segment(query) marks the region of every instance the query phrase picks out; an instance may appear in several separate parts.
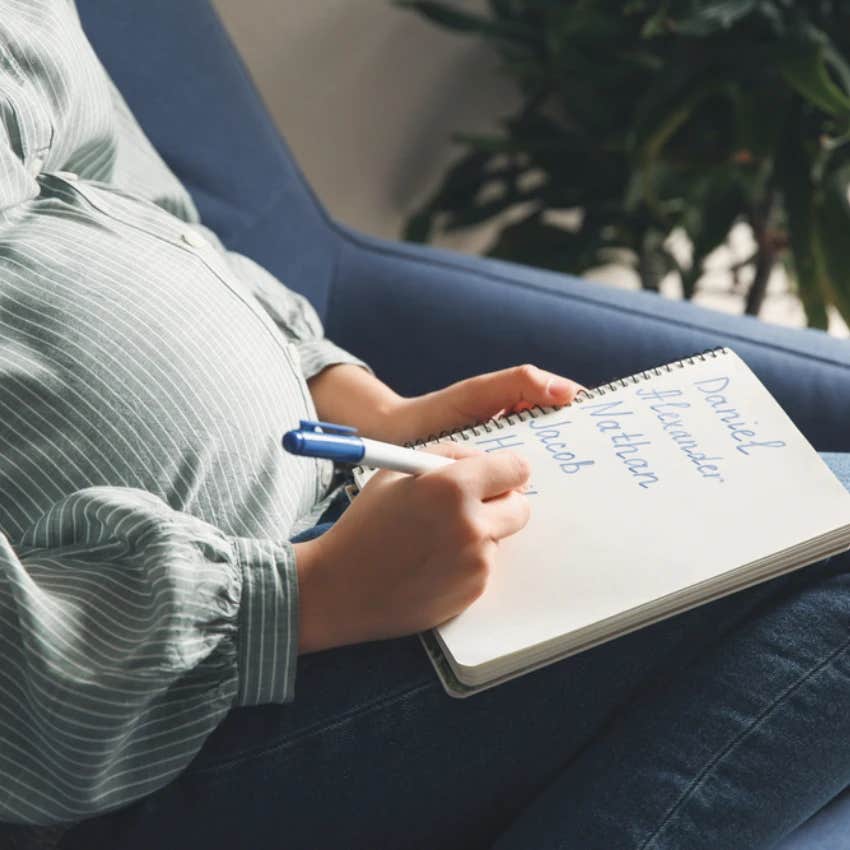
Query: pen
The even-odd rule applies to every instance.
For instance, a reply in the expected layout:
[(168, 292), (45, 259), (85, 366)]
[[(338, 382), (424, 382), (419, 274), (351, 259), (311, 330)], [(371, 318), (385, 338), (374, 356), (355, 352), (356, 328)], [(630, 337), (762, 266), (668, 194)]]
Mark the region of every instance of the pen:
[(357, 428), (318, 421), (301, 420), (299, 428), (285, 433), (282, 439), (284, 450), (296, 455), (325, 458), (340, 462), (388, 469), (411, 474), (417, 474), (441, 467), (453, 462), (452, 458), (416, 451), (400, 446), (357, 436)]

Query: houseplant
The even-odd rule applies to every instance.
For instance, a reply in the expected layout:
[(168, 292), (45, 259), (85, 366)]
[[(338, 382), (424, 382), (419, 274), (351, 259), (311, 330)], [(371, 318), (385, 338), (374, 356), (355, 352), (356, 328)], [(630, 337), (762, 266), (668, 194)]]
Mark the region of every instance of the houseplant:
[[(494, 220), (500, 223), (488, 254), (576, 274), (614, 259), (633, 265), (646, 289), (658, 289), (661, 278), (671, 270), (679, 276), (686, 299), (697, 291), (707, 255), (724, 242), (733, 224), (745, 220), (752, 229), (756, 250), (733, 270), (747, 280), (746, 313), (758, 314), (771, 270), (778, 262), (788, 266), (811, 326), (827, 327), (827, 304), (833, 304), (850, 323), (850, 71), (850, 5), (836, 0), (629, 0), (490, 0), (479, 14), (462, 4), (427, 0), (397, 0), (437, 24), (491, 42), (521, 95), (521, 106), (490, 135), (457, 132), (456, 139), (466, 149), (439, 186), (407, 222), (405, 237), (422, 242), (439, 230), (450, 231)], [(688, 236), (692, 248), (690, 261), (679, 260), (669, 248), (669, 235), (680, 228)], [(516, 213), (507, 224), (499, 217), (509, 209)]]

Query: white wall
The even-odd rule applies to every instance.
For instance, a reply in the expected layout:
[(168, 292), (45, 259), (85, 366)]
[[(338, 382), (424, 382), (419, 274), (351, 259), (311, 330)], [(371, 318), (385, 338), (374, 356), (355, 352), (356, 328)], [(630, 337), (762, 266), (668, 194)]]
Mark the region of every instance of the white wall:
[(336, 217), (366, 232), (391, 237), (398, 235), (404, 215), (420, 202), (446, 165), (461, 150), (450, 145), (449, 134), (458, 129), (480, 130), (513, 107), (511, 84), (494, 75), (497, 59), (482, 43), (441, 30), (387, 0), (213, 0), (248, 65), (265, 100), (312, 186)]

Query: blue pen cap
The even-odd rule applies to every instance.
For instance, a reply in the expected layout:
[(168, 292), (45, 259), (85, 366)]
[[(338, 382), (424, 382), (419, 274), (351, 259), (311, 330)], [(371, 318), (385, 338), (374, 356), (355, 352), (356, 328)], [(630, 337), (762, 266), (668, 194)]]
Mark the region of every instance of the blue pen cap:
[(360, 439), (352, 435), (335, 433), (326, 433), (322, 431), (309, 431), (293, 430), (285, 433), (282, 439), (283, 447), (290, 453), (298, 455), (325, 458), (344, 463), (357, 463), (362, 460), (365, 449)]

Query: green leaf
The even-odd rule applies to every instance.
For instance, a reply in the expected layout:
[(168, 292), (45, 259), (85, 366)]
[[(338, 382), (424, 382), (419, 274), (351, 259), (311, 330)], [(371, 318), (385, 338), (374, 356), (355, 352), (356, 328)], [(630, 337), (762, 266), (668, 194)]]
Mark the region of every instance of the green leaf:
[(845, 118), (850, 117), (850, 97), (834, 82), (829, 73), (822, 50), (818, 49), (801, 56), (789, 57), (779, 65), (779, 69), (788, 84), (809, 102), (826, 112), (833, 115)]
[(669, 16), (669, 2), (663, 2), (656, 11), (647, 18), (643, 25), (640, 33), (642, 38), (648, 39), (669, 33), (671, 22)]
[(431, 207), (427, 207), (409, 217), (402, 231), (401, 238), (405, 241), (421, 243), (425, 243), (430, 239), (433, 229), (433, 224), (435, 213)]
[(474, 199), (486, 183), (516, 174), (514, 169), (492, 170), (488, 168), (491, 158), (488, 153), (474, 151), (455, 162), (449, 169), (440, 185), (430, 198), (414, 214), (409, 217), (402, 233), (402, 238), (408, 241), (424, 242), (431, 238), (436, 217), (439, 212), (463, 210), (474, 204)]
[(732, 99), (739, 146), (736, 152), (738, 157), (751, 157), (756, 160), (772, 157), (777, 149), (788, 110), (788, 102), (794, 95), (786, 87), (778, 86), (771, 80), (757, 86), (737, 85), (732, 90)]
[(471, 204), (464, 209), (449, 213), (443, 226), (447, 232), (452, 232), (457, 230), (476, 226), (517, 205), (539, 197), (539, 190), (534, 192), (524, 193), (505, 192), (499, 197), (477, 204)]
[(513, 0), (488, 0), (490, 8), (495, 15), (507, 18), (511, 18), (514, 17), (514, 5)]
[(463, 12), (446, 4), (429, 0), (395, 0), (397, 5), (415, 10), (424, 17), (444, 27), (464, 32), (479, 31), (491, 24), (488, 18)]
[(535, 212), (518, 222), (504, 227), (487, 252), (488, 256), (568, 273), (580, 273), (598, 262), (598, 253), (606, 245), (598, 233), (581, 230), (576, 233), (543, 221), (539, 213)]
[(810, 326), (825, 329), (828, 323), (826, 304), (829, 297), (821, 258), (816, 248), (813, 214), (814, 210), (814, 188), (811, 177), (812, 164), (800, 137), (798, 114), (789, 123), (785, 140), (777, 164), (777, 175), (783, 193), (798, 292)]
[(474, 148), (478, 151), (489, 154), (498, 154), (521, 153), (525, 150), (524, 146), (508, 136), (477, 133), (456, 132), (451, 138), (454, 142)]
[(692, 36), (707, 36), (723, 30), (729, 30), (742, 19), (751, 14), (759, 5), (758, 0), (707, 0), (696, 4), (698, 8), (688, 16), (674, 21), (673, 27), (677, 33)]
[(845, 92), (850, 91), (850, 64), (847, 60), (832, 43), (827, 43), (822, 48), (823, 57), (826, 66), (834, 72)]
[(740, 182), (735, 167), (726, 166), (707, 173), (696, 194), (691, 197), (692, 205), (688, 207), (683, 217), (685, 229), (692, 243), (692, 263), (689, 275), (682, 274), (682, 280), (685, 297), (692, 297), (698, 279), (702, 272), (703, 262), (710, 253), (724, 243), (733, 225), (741, 215), (744, 206)]
[(434, 0), (395, 0), (397, 5), (411, 9), (440, 26), (460, 32), (473, 33), (523, 43), (535, 42), (537, 36), (534, 30), (517, 21), (506, 22), (462, 11), (450, 4), (438, 2)]
[(831, 174), (814, 208), (815, 250), (825, 272), (825, 286), (832, 302), (838, 309), (844, 319), (850, 324), (850, 206), (847, 195), (850, 184), (850, 166)]
[(664, 246), (667, 233), (654, 228), (649, 228), (644, 232), (638, 255), (637, 271), (639, 276), (642, 288), (651, 291), (658, 292), (663, 278), (670, 271), (678, 271), (678, 265), (674, 257)]
[(462, 157), (449, 168), (442, 182), (432, 197), (428, 205), (437, 207), (442, 211), (452, 211), (463, 209), (473, 203), (476, 196), (488, 183), (502, 179), (508, 175), (513, 176), (516, 170), (512, 168), (495, 170), (489, 168), (492, 158), (489, 153), (474, 151)]
[(641, 195), (642, 200), (660, 216), (664, 215), (655, 186), (655, 171), (657, 164), (662, 157), (664, 147), (675, 133), (692, 115), (699, 104), (707, 98), (725, 90), (725, 85), (712, 81), (701, 86), (679, 102), (672, 104), (670, 110), (643, 141), (639, 155), (639, 164)]

